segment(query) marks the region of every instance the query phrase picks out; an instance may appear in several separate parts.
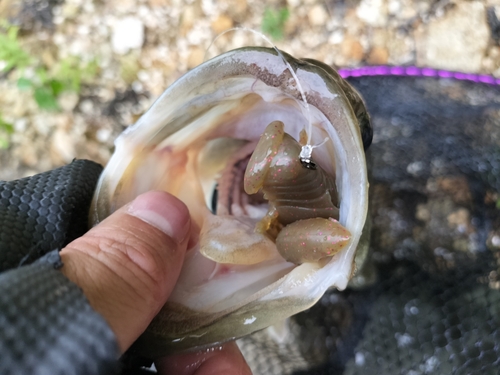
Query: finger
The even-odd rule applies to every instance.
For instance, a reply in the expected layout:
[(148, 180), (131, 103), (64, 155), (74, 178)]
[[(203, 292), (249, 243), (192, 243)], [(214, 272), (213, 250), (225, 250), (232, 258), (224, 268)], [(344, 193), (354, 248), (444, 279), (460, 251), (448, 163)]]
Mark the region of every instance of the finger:
[(127, 206), (123, 207), (84, 235), (71, 243), (61, 251), (61, 257), (64, 264), (62, 271), (67, 277), (81, 287), (93, 308), (103, 315), (116, 335), (121, 350), (125, 351), (145, 329), (169, 296), (177, 279), (182, 265), (190, 231), (190, 217), (186, 206), (172, 195), (162, 192), (150, 192), (140, 196)]
[(159, 374), (192, 375), (251, 375), (251, 372), (243, 356), (234, 341), (221, 346), (194, 353), (185, 353), (172, 355), (155, 361), (155, 365)]

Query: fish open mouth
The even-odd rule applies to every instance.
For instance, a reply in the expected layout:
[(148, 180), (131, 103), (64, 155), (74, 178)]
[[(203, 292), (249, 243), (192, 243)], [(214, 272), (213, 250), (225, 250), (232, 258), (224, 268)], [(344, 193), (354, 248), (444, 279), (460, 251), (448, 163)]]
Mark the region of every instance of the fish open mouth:
[[(335, 72), (319, 63), (297, 60), (285, 54), (304, 88), (310, 110), (306, 112), (295, 82), (280, 56), (273, 49), (247, 48), (229, 52), (211, 60), (190, 72), (171, 86), (139, 120), (116, 140), (116, 150), (100, 180), (94, 199), (91, 220), (95, 224), (143, 192), (151, 190), (162, 190), (172, 193), (187, 205), (199, 236), (197, 245), (188, 251), (181, 275), (171, 296), (138, 344), (142, 352), (150, 356), (163, 355), (169, 351), (203, 346), (248, 334), (310, 307), (330, 287), (345, 288), (354, 271), (354, 258), (366, 220), (368, 186), (363, 141), (365, 124), (360, 124), (362, 100)], [(322, 219), (321, 239), (315, 240), (307, 257), (296, 256), (295, 236), (303, 232), (309, 239), (316, 223), (286, 229), (296, 221), (296, 211), (288, 210), (286, 200), (301, 200), (295, 197), (283, 200), (278, 188), (294, 194), (298, 179), (293, 173), (287, 175), (291, 182), (283, 182), (279, 163), (286, 159), (300, 173), (323, 173), (321, 181), (303, 189), (309, 193), (321, 184), (328, 184), (327, 195), (332, 203), (324, 215), (308, 213), (307, 220)], [(289, 149), (300, 147), (301, 134), (310, 122), (310, 144), (325, 143), (313, 151), (314, 164), (304, 164), (297, 155), (287, 159)], [(322, 231), (333, 227), (346, 229), (350, 234), (339, 251), (316, 256), (327, 237)], [(279, 249), (280, 233), (285, 233), (282, 248), (293, 250), (284, 253)], [(289, 143), (285, 147), (273, 140), (277, 134)], [(268, 148), (280, 157), (274, 161), (268, 158)], [(267, 175), (263, 175), (258, 163), (263, 163)], [(304, 183), (311, 182), (311, 177), (305, 177)]]

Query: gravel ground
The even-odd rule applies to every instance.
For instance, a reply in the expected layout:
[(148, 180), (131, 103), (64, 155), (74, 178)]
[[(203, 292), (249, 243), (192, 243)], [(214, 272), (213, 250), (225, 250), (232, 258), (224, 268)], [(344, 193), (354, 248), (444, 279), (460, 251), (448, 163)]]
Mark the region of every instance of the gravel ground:
[[(312, 58), (340, 67), (386, 64), (395, 65), (414, 65), (488, 74), (500, 77), (500, 21), (500, 0), (475, 1), (393, 0), (342, 0), (234, 1), (229, 5), (210, 0), (111, 0), (106, 2), (77, 0), (1, 0), (0, 5), (0, 18), (20, 27), (16, 41), (32, 58), (32, 62), (21, 68), (6, 69), (7, 61), (0, 60), (0, 119), (0, 179), (12, 179), (32, 174), (68, 163), (74, 158), (87, 158), (105, 164), (111, 155), (115, 137), (142, 114), (161, 92), (184, 73), (202, 62), (206, 53), (210, 57), (233, 48), (249, 45), (266, 45), (263, 41), (248, 32), (237, 31), (223, 35), (207, 50), (210, 44), (219, 33), (231, 27), (242, 26), (260, 30), (269, 23), (264, 17), (266, 10), (288, 9), (290, 15), (281, 29), (284, 38), (275, 42), (278, 47), (294, 55)], [(47, 82), (42, 74), (59, 80), (62, 63), (73, 60), (70, 71), (73, 76), (92, 65), (92, 73), (82, 79), (81, 87), (56, 93), (58, 110), (41, 110), (35, 99), (35, 89)], [(22, 89), (19, 82), (30, 81), (32, 86)], [(0, 31), (5, 35), (7, 27)]]

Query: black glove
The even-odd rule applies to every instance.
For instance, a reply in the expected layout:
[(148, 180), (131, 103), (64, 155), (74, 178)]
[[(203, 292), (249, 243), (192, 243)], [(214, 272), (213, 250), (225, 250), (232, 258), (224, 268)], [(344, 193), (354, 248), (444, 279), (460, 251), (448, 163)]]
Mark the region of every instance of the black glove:
[(67, 244), (87, 231), (87, 219), (92, 196), (102, 167), (94, 162), (83, 160), (76, 160), (70, 165), (34, 176), (10, 182), (0, 182), (0, 271), (4, 271), (0, 276), (0, 374), (112, 374), (118, 371), (119, 350), (113, 333), (103, 318), (91, 308), (82, 291), (57, 270), (62, 266), (58, 251)]

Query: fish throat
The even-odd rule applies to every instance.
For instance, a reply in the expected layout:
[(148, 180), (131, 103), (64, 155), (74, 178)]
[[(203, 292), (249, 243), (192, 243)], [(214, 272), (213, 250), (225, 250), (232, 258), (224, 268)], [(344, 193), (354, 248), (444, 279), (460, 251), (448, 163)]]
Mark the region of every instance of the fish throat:
[(255, 194), (249, 195), (245, 193), (243, 184), (245, 172), (251, 156), (257, 144), (257, 141), (250, 141), (239, 150), (234, 153), (232, 157), (228, 160), (226, 168), (221, 173), (214, 190), (211, 209), (214, 214), (240, 216), (246, 215), (256, 217), (260, 214), (264, 215), (267, 209), (267, 203), (262, 194)]

